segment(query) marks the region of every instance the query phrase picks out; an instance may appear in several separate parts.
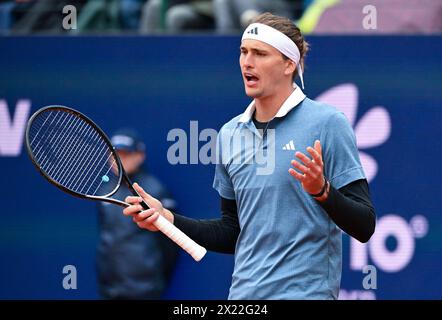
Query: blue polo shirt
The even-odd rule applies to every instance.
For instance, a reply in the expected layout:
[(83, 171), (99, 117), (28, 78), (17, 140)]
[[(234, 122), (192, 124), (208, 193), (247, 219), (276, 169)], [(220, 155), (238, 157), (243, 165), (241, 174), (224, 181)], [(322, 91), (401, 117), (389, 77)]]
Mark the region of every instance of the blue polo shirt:
[(344, 114), (332, 107), (306, 98), (300, 88), (296, 88), (269, 124), (265, 133), (256, 129), (252, 119), (255, 107), (253, 101), (242, 115), (236, 117), (223, 126), (218, 136), (218, 159), (213, 186), (223, 198), (236, 199), (241, 230), (236, 245), (234, 270), (228, 299), (334, 299), (338, 297), (341, 276), (342, 256), (341, 231), (313, 198), (304, 191), (300, 183), (288, 173), (295, 152), (300, 151), (308, 155), (306, 148), (313, 145), (316, 139), (321, 140), (325, 175), (334, 187), (338, 189), (356, 180), (365, 178), (359, 157), (354, 134)]

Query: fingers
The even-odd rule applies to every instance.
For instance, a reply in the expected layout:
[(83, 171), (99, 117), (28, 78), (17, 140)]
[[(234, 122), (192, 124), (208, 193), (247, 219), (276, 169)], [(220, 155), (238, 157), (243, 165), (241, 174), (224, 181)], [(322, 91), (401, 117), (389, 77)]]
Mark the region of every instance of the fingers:
[(291, 163), (293, 166), (303, 173), (303, 177), (306, 178), (308, 177), (316, 180), (320, 172), (320, 169), (318, 169), (317, 165), (311, 166), (313, 165), (309, 165), (309, 167), (307, 167), (294, 160), (292, 160)]
[(133, 205), (131, 205), (127, 207), (123, 210), (123, 214), (125, 215), (129, 215), (133, 216), (136, 215), (143, 210), (142, 206), (137, 204)]
[(134, 183), (133, 185), (134, 189), (138, 192), (140, 196), (147, 200), (153, 199), (153, 197), (152, 197), (146, 192), (144, 190), (141, 186), (138, 185), (138, 183)]
[(301, 182), (303, 182), (304, 178), (304, 175), (303, 175), (299, 173), (295, 170), (291, 168), (288, 171), (290, 174), (291, 175), (295, 178)]
[(134, 189), (138, 192), (138, 194), (142, 197), (149, 207), (157, 207), (159, 206), (160, 202), (145, 191), (144, 190), (143, 188), (136, 183), (133, 184)]
[(138, 213), (138, 214), (133, 215), (133, 221), (138, 223), (139, 222), (146, 220), (148, 218), (154, 214), (157, 211), (153, 208), (146, 210)]
[[(137, 225), (141, 228), (151, 229), (152, 228), (152, 224), (159, 218), (159, 214), (158, 212), (154, 212), (151, 216), (146, 219), (142, 221), (137, 222)], [(150, 208), (149, 210), (151, 210)]]
[[(302, 161), (302, 163), (295, 160), (290, 161), (292, 165), (301, 172), (303, 173), (304, 178), (309, 177), (315, 180), (322, 175), (322, 167), (323, 165), (321, 157), (317, 150), (310, 147), (308, 147), (307, 150), (312, 156), (313, 160), (312, 160), (301, 152), (296, 152), (295, 155), (298, 159)], [(289, 169), (289, 173), (296, 178), (301, 181), (299, 176), (294, 173), (300, 173), (295, 171), (291, 172)]]
[(299, 160), (292, 160), (291, 163), (295, 169), (291, 168), (289, 169), (289, 173), (295, 178), (300, 181), (304, 190), (311, 194), (317, 194), (322, 187), (324, 178), (323, 177), (323, 171), (322, 148), (319, 140), (316, 140), (313, 148), (308, 146), (307, 151), (311, 155), (312, 159), (311, 159), (306, 155), (301, 152), (296, 152), (295, 155)]
[(317, 150), (311, 147), (308, 147), (307, 150), (312, 157), (315, 163), (321, 166), (322, 166), (322, 159), (321, 155), (317, 152)]
[(297, 152), (295, 155), (305, 164), (304, 168), (300, 167), (299, 166), (294, 164), (295, 160), (292, 160), (292, 164), (302, 172), (307, 175), (311, 175), (314, 179), (315, 178), (321, 173), (321, 170), (317, 163), (309, 158), (301, 152)]
[(309, 166), (312, 161), (311, 159), (306, 156), (306, 155), (301, 152), (297, 152), (296, 151), (295, 156), (299, 159), (307, 166)]
[(321, 140), (316, 140), (314, 144), (314, 148), (320, 156), (322, 159), (322, 147), (320, 141)]
[(303, 173), (306, 174), (309, 170), (309, 168), (307, 167), (295, 160), (292, 160), (291, 162), (292, 166), (293, 166)]
[(127, 196), (124, 201), (129, 204), (138, 204), (142, 202), (142, 198), (137, 196)]
[(308, 147), (307, 150), (312, 156), (313, 160), (311, 163), (311, 165), (309, 167), (314, 174), (315, 178), (322, 175), (323, 168), (323, 164), (322, 159), (315, 149)]

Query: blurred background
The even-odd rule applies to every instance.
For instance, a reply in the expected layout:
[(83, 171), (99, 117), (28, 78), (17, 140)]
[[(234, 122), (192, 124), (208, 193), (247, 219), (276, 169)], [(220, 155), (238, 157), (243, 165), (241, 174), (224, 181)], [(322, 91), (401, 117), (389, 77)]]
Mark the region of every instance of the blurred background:
[[(158, 0), (0, 1), (0, 196), (0, 299), (101, 299), (97, 283), (96, 250), (100, 235), (96, 203), (73, 198), (52, 186), (39, 175), (28, 158), (24, 144), (24, 131), (30, 115), (43, 106), (57, 104), (72, 107), (88, 115), (109, 135), (122, 127), (135, 127), (146, 146), (145, 169), (162, 181), (176, 202), (178, 213), (195, 218), (214, 218), (219, 216), (219, 196), (212, 186), (214, 166), (188, 156), (186, 163), (171, 164), (166, 154), (176, 140), (168, 138), (169, 131), (178, 128), (185, 132), (188, 145), (197, 145), (200, 151), (208, 142), (200, 133), (205, 129), (219, 130), (223, 124), (244, 111), (250, 100), (245, 96), (238, 62), (240, 38), (243, 28), (258, 14), (267, 11), (290, 18), (300, 27), (311, 47), (304, 72), (305, 92), (309, 97), (332, 104), (344, 112), (354, 128), (363, 165), (370, 183), (371, 194), (377, 213), (377, 229), (371, 240), (363, 245), (343, 234), (343, 272), (340, 299), (442, 299), (442, 214), (440, 183), (442, 177), (438, 162), (442, 155), (441, 141), (442, 131), (442, 0), (292, 0), (216, 0), (210, 1)], [(210, 253), (198, 264), (184, 252), (180, 251), (173, 271), (163, 295), (162, 299), (227, 299), (233, 267), (233, 256)], [(363, 284), (367, 264), (377, 269), (377, 289), (365, 290)], [(76, 267), (76, 289), (65, 290), (63, 268), (69, 265)]]

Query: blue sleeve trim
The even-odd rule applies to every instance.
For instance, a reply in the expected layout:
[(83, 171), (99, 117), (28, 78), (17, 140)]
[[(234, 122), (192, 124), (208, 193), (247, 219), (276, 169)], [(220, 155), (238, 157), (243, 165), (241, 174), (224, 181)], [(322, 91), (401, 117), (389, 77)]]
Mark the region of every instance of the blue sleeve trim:
[(333, 186), (334, 188), (339, 189), (344, 186), (354, 181), (362, 179), (366, 179), (363, 169), (360, 165), (359, 167), (352, 168), (345, 171), (331, 178), (330, 177), (330, 182)]
[(219, 195), (224, 198), (232, 200), (235, 200), (235, 195), (234, 190), (222, 184), (219, 180), (215, 180), (213, 184), (213, 188), (218, 191)]

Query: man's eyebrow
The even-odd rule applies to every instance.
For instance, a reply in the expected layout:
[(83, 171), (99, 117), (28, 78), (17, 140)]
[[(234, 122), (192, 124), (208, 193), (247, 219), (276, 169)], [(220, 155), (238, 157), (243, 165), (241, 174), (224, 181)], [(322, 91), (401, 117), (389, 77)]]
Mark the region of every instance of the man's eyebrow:
[(240, 46), (240, 50), (248, 50), (260, 53), (267, 53), (268, 51), (264, 49), (254, 48), (247, 48), (243, 46)]

